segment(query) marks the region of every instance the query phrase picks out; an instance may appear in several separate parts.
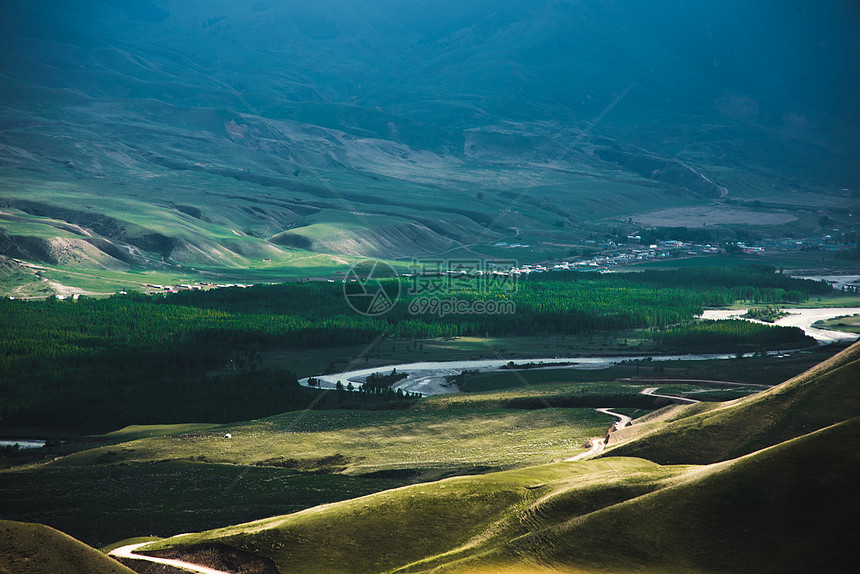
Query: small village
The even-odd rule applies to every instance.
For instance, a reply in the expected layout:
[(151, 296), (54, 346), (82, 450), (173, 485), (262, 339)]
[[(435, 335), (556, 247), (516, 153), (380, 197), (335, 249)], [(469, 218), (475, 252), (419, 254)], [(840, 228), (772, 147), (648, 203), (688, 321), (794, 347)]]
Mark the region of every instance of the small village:
[(820, 237), (804, 238), (761, 239), (753, 242), (731, 242), (720, 245), (702, 244), (671, 239), (660, 241), (646, 246), (641, 244), (641, 236), (627, 236), (626, 242), (586, 240), (584, 245), (600, 251), (588, 257), (575, 257), (549, 261), (542, 264), (522, 265), (511, 269), (510, 273), (516, 275), (526, 275), (551, 271), (579, 270), (584, 271), (605, 271), (616, 267), (637, 264), (647, 261), (727, 253), (755, 255), (796, 251), (849, 252), (857, 249), (857, 244), (848, 241), (844, 238), (825, 235)]
[[(404, 277), (441, 275), (458, 276), (480, 276), (485, 274), (506, 277), (519, 277), (554, 271), (584, 271), (607, 272), (617, 268), (652, 261), (731, 253), (736, 254), (759, 255), (763, 257), (771, 253), (798, 251), (847, 252), (857, 249), (857, 244), (849, 242), (843, 238), (826, 235), (820, 237), (802, 238), (762, 239), (752, 242), (731, 242), (720, 245), (705, 244), (669, 239), (646, 245), (641, 244), (641, 236), (627, 236), (625, 242), (586, 240), (584, 245), (597, 251), (589, 257), (573, 257), (532, 264), (513, 265), (507, 266), (490, 262), (482, 268), (474, 262), (458, 265), (451, 261), (445, 266), (434, 260), (433, 272), (425, 268), (417, 273), (402, 273)], [(182, 291), (198, 291), (227, 288), (248, 288), (254, 285), (243, 283), (220, 283), (203, 282), (173, 285), (145, 284), (148, 293), (174, 293)], [(494, 246), (517, 248), (529, 245), (498, 243)]]
[(145, 285), (147, 292), (152, 293), (156, 293), (160, 292), (167, 293), (174, 293), (182, 291), (200, 291), (225, 288), (245, 288), (252, 287), (254, 284), (232, 283), (219, 284), (208, 282), (202, 282), (200, 283), (186, 283), (175, 285), (164, 285), (149, 283)]

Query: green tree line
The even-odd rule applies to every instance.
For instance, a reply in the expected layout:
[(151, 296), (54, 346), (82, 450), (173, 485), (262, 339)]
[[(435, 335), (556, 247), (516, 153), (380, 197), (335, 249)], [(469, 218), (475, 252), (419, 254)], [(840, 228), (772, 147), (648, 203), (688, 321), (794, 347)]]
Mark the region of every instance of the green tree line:
[[(120, 295), (102, 299), (27, 301), (0, 299), (0, 424), (23, 424), (64, 428), (109, 429), (128, 424), (197, 421), (225, 422), (268, 415), (308, 405), (318, 391), (298, 388), (292, 373), (232, 373), (230, 360), (237, 348), (306, 348), (366, 344), (384, 332), (388, 337), (417, 339), (475, 334), (496, 336), (581, 333), (642, 328), (662, 328), (689, 322), (707, 306), (728, 305), (739, 299), (767, 303), (800, 302), (829, 288), (822, 283), (788, 278), (769, 268), (738, 268), (710, 268), (616, 274), (576, 273), (547, 273), (521, 281), (515, 290), (462, 286), (439, 295), (471, 301), (508, 299), (516, 304), (516, 313), (444, 316), (409, 313), (408, 283), (404, 279), (402, 300), (388, 313), (375, 318), (357, 314), (347, 305), (342, 284), (306, 281), (248, 288), (182, 292), (168, 296)], [(661, 341), (680, 342), (683, 337), (668, 330)]]
[(742, 350), (751, 346), (781, 347), (794, 346), (800, 347), (814, 344), (814, 340), (797, 327), (771, 326), (738, 319), (713, 321), (709, 320), (682, 325), (672, 326), (664, 330), (649, 333), (650, 337), (662, 343), (677, 347), (704, 348), (718, 347), (724, 349)]

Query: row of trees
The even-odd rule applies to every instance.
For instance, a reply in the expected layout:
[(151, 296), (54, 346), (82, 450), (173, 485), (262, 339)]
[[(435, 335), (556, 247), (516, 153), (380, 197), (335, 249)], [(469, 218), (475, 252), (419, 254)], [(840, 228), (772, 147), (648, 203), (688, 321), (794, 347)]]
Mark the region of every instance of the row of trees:
[(814, 344), (814, 340), (797, 327), (772, 326), (736, 319), (715, 321), (710, 320), (675, 326), (661, 331), (650, 332), (649, 336), (662, 343), (677, 347), (735, 349), (745, 349), (753, 346), (758, 347), (780, 348), (808, 346)]
[(370, 388), (390, 388), (393, 384), (407, 377), (407, 375), (403, 373), (397, 373), (396, 369), (392, 369), (392, 372), (386, 375), (379, 373), (373, 373), (366, 378), (363, 386)]
[(344, 386), (341, 381), (337, 381), (336, 386), (336, 390), (338, 394), (346, 392), (352, 395), (354, 394), (366, 400), (370, 397), (381, 397), (384, 401), (399, 400), (408, 400), (422, 397), (422, 393), (404, 391), (399, 388), (395, 390), (388, 386), (363, 384), (363, 385), (356, 386), (349, 382)]

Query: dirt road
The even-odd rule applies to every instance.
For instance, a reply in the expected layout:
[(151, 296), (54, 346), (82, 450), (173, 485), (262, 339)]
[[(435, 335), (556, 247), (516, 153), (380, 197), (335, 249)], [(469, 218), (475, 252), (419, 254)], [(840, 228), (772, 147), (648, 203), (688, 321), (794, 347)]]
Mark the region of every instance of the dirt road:
[(658, 394), (655, 392), (659, 389), (655, 387), (653, 388), (647, 388), (642, 390), (640, 394), (656, 397), (669, 399), (680, 402), (692, 404), (702, 402), (698, 400), (677, 396)]
[(178, 560), (154, 557), (135, 553), (134, 551), (143, 546), (151, 543), (149, 542), (144, 542), (120, 547), (108, 552), (111, 556), (136, 560), (140, 560), (171, 566), (200, 574), (232, 574), (232, 573), (190, 563)]
[[(605, 438), (593, 438), (589, 440), (590, 449), (587, 451), (563, 460), (565, 461), (578, 461), (598, 454), (605, 450), (606, 442)], [(623, 428), (631, 424), (631, 417), (615, 412), (608, 408), (597, 408), (596, 411), (618, 418), (619, 420), (610, 427), (610, 432)]]

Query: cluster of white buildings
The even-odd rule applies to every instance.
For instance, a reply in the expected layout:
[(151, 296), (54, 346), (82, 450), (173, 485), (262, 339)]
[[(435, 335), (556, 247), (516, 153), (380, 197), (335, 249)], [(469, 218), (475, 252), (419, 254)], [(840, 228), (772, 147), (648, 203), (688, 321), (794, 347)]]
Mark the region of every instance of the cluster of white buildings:
[[(721, 253), (725, 251), (723, 248), (706, 245), (701, 245), (672, 240), (666, 240), (643, 248), (627, 248), (613, 252), (596, 254), (588, 258), (553, 261), (549, 262), (545, 265), (524, 265), (511, 270), (512, 274), (519, 275), (545, 272), (549, 271), (588, 270), (603, 270), (613, 267), (640, 263), (645, 261), (684, 255), (696, 255)], [(610, 247), (602, 243), (599, 247), (607, 249), (618, 249), (618, 245), (612, 242)], [(597, 243), (586, 243), (590, 245)]]
[(203, 282), (201, 283), (172, 285), (164, 285), (148, 283), (144, 286), (151, 292), (175, 293), (181, 291), (198, 291), (234, 287), (243, 288), (252, 287), (252, 284), (218, 284)]
[(776, 251), (814, 250), (837, 252), (857, 249), (856, 243), (850, 243), (841, 238), (826, 236), (798, 239), (764, 239), (749, 243), (741, 241), (730, 244), (728, 248), (706, 244), (700, 244), (671, 239), (660, 241), (654, 244), (633, 247), (629, 244), (641, 242), (641, 236), (627, 236), (628, 244), (620, 245), (611, 240), (596, 241), (590, 240), (584, 241), (586, 245), (603, 251), (586, 258), (572, 258), (568, 260), (551, 261), (543, 265), (524, 265), (511, 269), (510, 273), (516, 275), (525, 275), (550, 271), (583, 270), (603, 270), (613, 267), (633, 264), (670, 257), (679, 257), (723, 253), (732, 248), (747, 254), (763, 254)]

